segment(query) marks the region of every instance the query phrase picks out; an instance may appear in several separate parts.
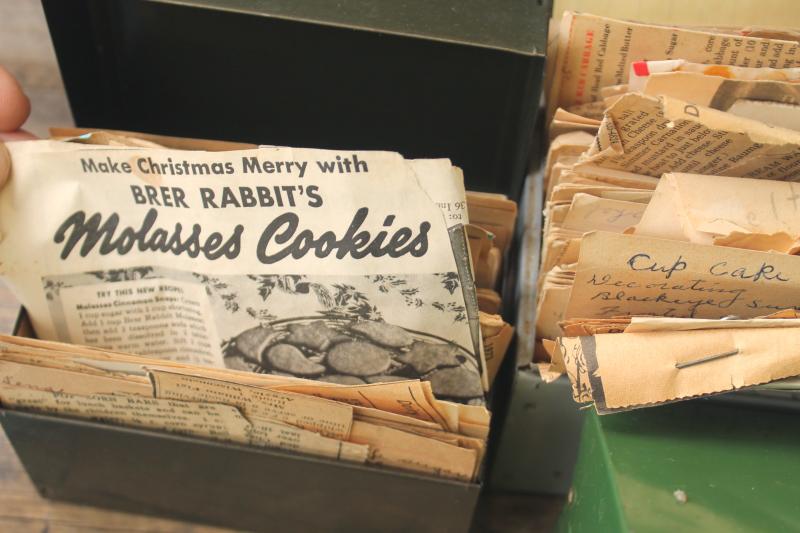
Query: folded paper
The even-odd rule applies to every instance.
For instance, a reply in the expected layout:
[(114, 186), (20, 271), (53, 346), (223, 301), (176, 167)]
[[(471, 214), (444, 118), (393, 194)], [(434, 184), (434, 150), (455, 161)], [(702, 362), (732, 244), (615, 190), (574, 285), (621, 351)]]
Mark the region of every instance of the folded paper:
[(795, 254), (800, 248), (800, 185), (792, 182), (684, 174), (665, 174), (661, 179), (655, 192), (634, 231), (636, 235), (657, 237), (703, 244), (714, 244), (759, 250)]

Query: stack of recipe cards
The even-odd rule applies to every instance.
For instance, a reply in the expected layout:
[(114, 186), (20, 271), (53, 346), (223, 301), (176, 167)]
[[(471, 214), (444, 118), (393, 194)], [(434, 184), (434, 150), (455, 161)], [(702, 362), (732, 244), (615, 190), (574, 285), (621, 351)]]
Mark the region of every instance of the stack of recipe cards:
[[(291, 425), (291, 441), (324, 442), (349, 443), (347, 457), (470, 480), (477, 469), (489, 421), (483, 402), (489, 379), (481, 328), (496, 337), (505, 323), (480, 317), (469, 248), (467, 203), (461, 171), (446, 159), (407, 160), (397, 153), (263, 147), (115, 132), (55, 131), (60, 139), (7, 143), (12, 169), (0, 194), (0, 271), (27, 311), (36, 337), (61, 344), (4, 338), (1, 400), (4, 406), (132, 424), (145, 420), (145, 426), (260, 445), (285, 445), (275, 436)], [(192, 416), (199, 410), (213, 412), (214, 428), (198, 428)], [(165, 401), (177, 413), (168, 420), (158, 418)], [(440, 450), (425, 459), (422, 441)], [(305, 411), (284, 416), (282, 409), (301, 405)], [(456, 455), (464, 460), (456, 470), (447, 462)], [(370, 425), (352, 422), (365, 414)]]
[[(551, 75), (548, 107), (554, 133), (545, 167), (546, 195), (544, 232), (538, 296), (537, 337), (541, 340), (539, 360), (556, 359), (545, 371), (548, 380), (564, 370), (563, 364), (578, 346), (566, 326), (584, 321), (615, 321), (643, 315), (681, 319), (708, 319), (702, 327), (714, 329), (721, 319), (745, 320), (799, 308), (800, 294), (800, 184), (800, 91), (800, 46), (794, 33), (700, 30), (647, 25), (576, 13), (566, 13), (550, 52), (555, 59)], [(726, 390), (787, 377), (785, 372), (771, 372), (773, 359), (757, 378), (741, 380), (710, 362), (679, 373), (693, 384), (679, 393), (647, 398), (653, 403), (721, 391), (705, 374), (730, 376)], [(655, 377), (640, 373), (617, 374), (606, 386), (631, 387)], [(693, 357), (684, 350), (671, 351), (675, 360)], [(619, 357), (635, 357), (634, 350), (615, 349)], [(604, 370), (589, 365), (589, 382)], [(581, 372), (567, 365), (573, 384)], [(697, 344), (696, 357), (709, 354)], [(604, 387), (590, 388), (598, 399)], [(743, 359), (744, 350), (730, 364)]]

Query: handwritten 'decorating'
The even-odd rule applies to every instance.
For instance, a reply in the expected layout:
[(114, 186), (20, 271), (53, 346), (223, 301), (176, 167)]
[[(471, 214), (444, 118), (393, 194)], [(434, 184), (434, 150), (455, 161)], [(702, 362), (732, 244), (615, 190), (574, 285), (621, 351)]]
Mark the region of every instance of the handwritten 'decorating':
[(626, 315), (652, 315), (695, 318), (720, 318), (731, 315), (747, 318), (768, 314), (777, 310), (791, 308), (800, 309), (800, 260), (794, 256), (695, 244), (630, 235), (597, 232), (586, 235), (583, 239), (574, 283), (565, 318), (581, 317), (586, 318)]

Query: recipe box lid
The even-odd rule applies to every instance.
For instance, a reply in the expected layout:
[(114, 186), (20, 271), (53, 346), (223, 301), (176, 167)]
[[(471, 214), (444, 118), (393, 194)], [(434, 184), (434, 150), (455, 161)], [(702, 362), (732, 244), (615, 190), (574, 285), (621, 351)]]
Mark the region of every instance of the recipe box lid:
[(518, 200), (531, 149), (541, 94), (550, 0), (511, 0), (499, 3), (488, 0), (343, 0), (335, 3), (322, 0), (143, 0), (116, 2), (42, 0), (72, 113), (77, 126), (264, 144), (321, 148), (398, 151), (408, 158), (448, 158), (463, 169), (468, 188), (507, 195)]
[(544, 56), (546, 48), (547, 27), (540, 22), (549, 18), (549, 6), (541, 0), (512, 0), (501, 2), (493, 0), (451, 0), (445, 1), (413, 0), (377, 2), (373, 0), (342, 0), (335, 2), (327, 0), (149, 0), (156, 2), (269, 17), (331, 26), (487, 48), (531, 56)]

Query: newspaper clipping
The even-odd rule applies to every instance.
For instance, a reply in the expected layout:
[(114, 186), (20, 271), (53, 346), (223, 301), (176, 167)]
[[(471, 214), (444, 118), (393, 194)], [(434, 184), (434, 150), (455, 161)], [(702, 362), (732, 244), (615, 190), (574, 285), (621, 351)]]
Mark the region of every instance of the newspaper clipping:
[(0, 258), (2, 272), (27, 310), (39, 338), (93, 346), (180, 362), (353, 385), (414, 379), (428, 380), (438, 398), (481, 404), (486, 384), (475, 294), (464, 225), (468, 223), (462, 173), (447, 160), (405, 160), (397, 153), (312, 150), (276, 147), (212, 152), (124, 146), (108, 146), (44, 140), (8, 144), (13, 175), (0, 194)]

